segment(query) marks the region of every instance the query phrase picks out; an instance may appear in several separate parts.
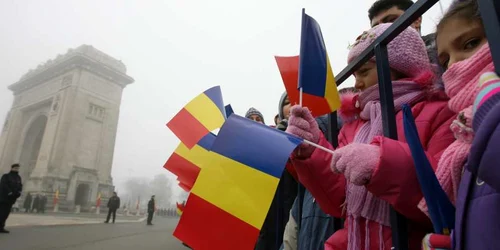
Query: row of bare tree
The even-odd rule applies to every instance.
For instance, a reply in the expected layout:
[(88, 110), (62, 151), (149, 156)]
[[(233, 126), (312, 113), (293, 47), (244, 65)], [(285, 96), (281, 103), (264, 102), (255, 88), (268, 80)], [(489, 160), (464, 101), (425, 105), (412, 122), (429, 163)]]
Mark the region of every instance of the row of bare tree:
[(128, 179), (125, 183), (125, 190), (121, 191), (119, 194), (124, 205), (129, 204), (129, 206), (134, 207), (136, 206), (138, 200), (140, 199), (141, 206), (144, 206), (148, 202), (152, 195), (155, 195), (156, 205), (159, 208), (167, 208), (173, 206), (172, 181), (168, 179), (166, 175), (162, 174), (158, 174), (151, 179), (149, 178), (137, 177)]

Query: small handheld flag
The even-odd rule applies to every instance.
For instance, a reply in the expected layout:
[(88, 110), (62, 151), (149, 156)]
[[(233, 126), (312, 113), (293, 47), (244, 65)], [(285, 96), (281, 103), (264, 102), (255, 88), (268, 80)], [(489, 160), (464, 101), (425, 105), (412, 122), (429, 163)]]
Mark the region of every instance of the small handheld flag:
[[(334, 76), (326, 49), (321, 30), (319, 24), (311, 17), (305, 13), (305, 9), (303, 8), (302, 17), (301, 40), (300, 47), (298, 87), (301, 93), (307, 94), (323, 98), (326, 100), (331, 113), (340, 107), (340, 100)], [(299, 97), (302, 101), (302, 94)]]
[(212, 131), (221, 127), (226, 118), (226, 113), (222, 98), (221, 88), (217, 86), (209, 89), (196, 97), (191, 101), (168, 122), (167, 125), (174, 134), (189, 148), (191, 148), (198, 143), (199, 140)]
[[(292, 105), (300, 104), (300, 96), (301, 94), (297, 88), (299, 65), (299, 56), (285, 57), (275, 56), (276, 61), (284, 84), (289, 100)], [(332, 111), (327, 101), (324, 97), (312, 95), (307, 93), (302, 93), (302, 106), (308, 107), (314, 117), (319, 117), (319, 116), (331, 113)]]
[(202, 167), (207, 164), (206, 158), (208, 160), (210, 153), (209, 151), (215, 139), (215, 134), (209, 133), (198, 142), (195, 146), (190, 149), (181, 142), (164, 165), (165, 168), (178, 177), (179, 185), (182, 188), (186, 191), (190, 191), (196, 180)]
[(211, 159), (206, 159), (210, 164), (200, 172), (188, 198), (187, 203), (180, 221), (173, 235), (195, 249), (210, 247), (215, 247), (222, 250), (228, 249), (253, 249), (258, 236), (272, 201), (281, 176), (290, 154), (303, 140), (283, 132), (233, 114), (226, 121), (220, 130), (211, 148)]

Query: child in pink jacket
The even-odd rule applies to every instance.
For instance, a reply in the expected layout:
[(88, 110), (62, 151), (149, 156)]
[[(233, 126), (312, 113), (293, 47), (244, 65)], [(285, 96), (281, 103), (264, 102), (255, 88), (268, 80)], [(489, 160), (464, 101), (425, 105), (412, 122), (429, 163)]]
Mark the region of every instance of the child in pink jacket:
[[(304, 143), (292, 154), (292, 162), (296, 169), (300, 180), (313, 195), (324, 211), (336, 217), (346, 216), (346, 228), (334, 233), (325, 245), (325, 249), (374, 250), (391, 249), (392, 243), (389, 213), (391, 206), (404, 215), (409, 221), (410, 249), (420, 249), (420, 243), (426, 232), (432, 231), (430, 220), (417, 206), (422, 197), (413, 164), (412, 157), (404, 136), (401, 107), (406, 103), (411, 105), (420, 138), (431, 164), (435, 167), (442, 153), (455, 139), (449, 127), (455, 114), (447, 108), (447, 102), (433, 97), (432, 85), (434, 78), (424, 44), (417, 31), (409, 27), (387, 46), (392, 79), (398, 136), (398, 141), (383, 137), (383, 131), (376, 64), (374, 57), (354, 73), (356, 80), (355, 87), (361, 92), (357, 95), (343, 96), (340, 114), (345, 123), (339, 135), (339, 147), (333, 155)], [(295, 105), (291, 111), (291, 115), (287, 132), (331, 149), (332, 147), (318, 130), (317, 125), (308, 109)], [(360, 35), (349, 53), (348, 62), (353, 60), (391, 25), (381, 24)]]

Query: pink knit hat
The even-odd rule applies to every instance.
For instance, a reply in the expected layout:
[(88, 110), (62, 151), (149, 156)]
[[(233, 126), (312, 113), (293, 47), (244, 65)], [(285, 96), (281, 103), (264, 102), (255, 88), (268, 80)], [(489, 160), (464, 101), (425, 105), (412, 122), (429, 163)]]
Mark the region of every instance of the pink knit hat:
[[(432, 71), (425, 44), (417, 31), (413, 27), (408, 27), (389, 43), (387, 47), (390, 67), (409, 78), (414, 78), (419, 77)], [(348, 56), (348, 64), (357, 57), (378, 37), (386, 30), (390, 27), (391, 23), (384, 23), (376, 26), (365, 32), (357, 38), (356, 42), (352, 46)], [(374, 61), (375, 57), (371, 59)]]

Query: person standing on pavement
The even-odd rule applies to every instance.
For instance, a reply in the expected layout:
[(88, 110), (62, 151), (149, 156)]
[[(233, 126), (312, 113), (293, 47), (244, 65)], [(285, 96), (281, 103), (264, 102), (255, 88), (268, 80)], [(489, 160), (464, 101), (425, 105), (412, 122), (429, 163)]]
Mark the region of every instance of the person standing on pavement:
[(1, 177), (0, 184), (0, 233), (9, 233), (9, 231), (5, 230), (5, 223), (11, 211), (13, 205), (16, 201), (21, 195), (22, 189), (22, 182), (19, 172), (20, 164), (12, 164), (10, 172), (5, 174)]
[(39, 209), (38, 207), (37, 212), (41, 213), (45, 213), (45, 209), (47, 201), (47, 198), (45, 194), (43, 194), (40, 196), (39, 205)]
[(28, 193), (24, 200), (23, 207), (25, 209), (25, 213), (31, 212), (30, 211), (33, 198), (30, 193)]
[(153, 225), (152, 222), (153, 217), (155, 210), (155, 195), (152, 195), (152, 196), (149, 202), (148, 203), (148, 211), (147, 225)]
[(115, 223), (116, 213), (117, 210), (120, 206), (120, 198), (118, 197), (116, 192), (113, 192), (113, 196), (108, 200), (108, 205), (107, 203), (108, 211), (107, 218), (105, 222), (105, 223), (109, 223), (109, 221), (112, 213), (113, 216), (112, 221), (112, 223)]

